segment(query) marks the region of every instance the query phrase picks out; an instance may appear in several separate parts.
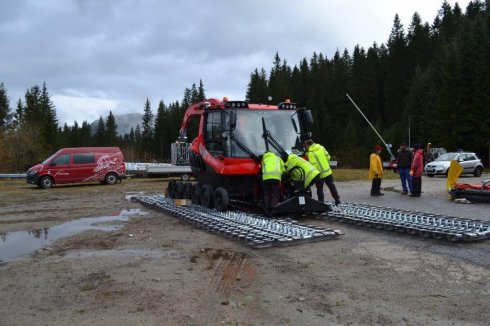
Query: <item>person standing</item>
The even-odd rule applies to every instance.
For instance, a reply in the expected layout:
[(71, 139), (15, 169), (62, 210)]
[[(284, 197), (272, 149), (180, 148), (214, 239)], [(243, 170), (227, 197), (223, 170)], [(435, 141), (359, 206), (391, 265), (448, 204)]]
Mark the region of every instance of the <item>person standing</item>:
[(420, 144), (414, 144), (414, 148), (415, 152), (411, 168), (409, 173), (412, 178), (413, 188), (410, 197), (420, 197), (421, 195), (422, 180), (423, 168), (423, 151)]
[(398, 152), (397, 157), (397, 169), (399, 170), (400, 178), (402, 186), (402, 190), (401, 195), (407, 195), (409, 191), (412, 193), (412, 178), (409, 174), (411, 166), (412, 158), (413, 156), (411, 151), (407, 147), (407, 143), (402, 143)]
[(369, 179), (372, 179), (371, 196), (382, 196), (385, 194), (380, 192), (382, 177), (383, 179), (383, 169), (382, 162), (380, 156), (379, 156), (382, 150), (382, 146), (376, 145), (375, 148), (375, 152), (370, 155), (370, 160)]
[(307, 139), (304, 143), (304, 146), (306, 150), (306, 156), (308, 157), (308, 161), (320, 172), (320, 176), (315, 183), (317, 190), (318, 201), (324, 202), (323, 184), (325, 183), (329, 189), (331, 194), (335, 201), (335, 205), (340, 204), (340, 197), (334, 183), (333, 173), (330, 164), (330, 156), (326, 149), (322, 145), (315, 143), (311, 139)]
[(264, 198), (264, 209), (267, 215), (270, 215), (273, 208), (275, 206), (279, 203), (280, 195), (280, 184), (282, 175), (285, 171), (284, 163), (281, 158), (276, 155), (272, 152), (268, 151), (263, 154), (261, 167), (262, 173), (262, 179)]

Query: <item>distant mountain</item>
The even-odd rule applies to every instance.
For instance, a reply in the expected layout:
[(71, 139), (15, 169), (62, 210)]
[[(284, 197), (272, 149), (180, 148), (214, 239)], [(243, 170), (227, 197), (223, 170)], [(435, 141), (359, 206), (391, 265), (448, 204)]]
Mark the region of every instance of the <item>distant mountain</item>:
[[(142, 114), (136, 113), (127, 113), (129, 114), (118, 115), (114, 115), (115, 121), (116, 122), (118, 135), (130, 134), (131, 128), (135, 129), (138, 124), (141, 126), (142, 120)], [(98, 123), (97, 119), (90, 124), (92, 133), (95, 133)]]

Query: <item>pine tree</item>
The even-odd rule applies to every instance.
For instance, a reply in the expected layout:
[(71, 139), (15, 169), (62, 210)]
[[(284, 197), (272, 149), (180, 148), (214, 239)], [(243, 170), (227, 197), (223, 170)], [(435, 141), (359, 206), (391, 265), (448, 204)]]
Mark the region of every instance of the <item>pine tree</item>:
[(407, 48), (407, 42), (402, 24), (398, 15), (395, 15), (394, 23), (387, 43), (388, 53), (388, 58), (387, 58), (385, 91), (386, 105), (385, 115), (381, 117), (382, 121), (389, 125), (395, 125), (404, 108), (405, 98), (408, 91), (409, 79)]
[(267, 84), (268, 83), (265, 70), (263, 67), (260, 72), (256, 69), (251, 75), (250, 83), (248, 83), (245, 100), (255, 103), (268, 103), (268, 96), (269, 94)]
[(92, 134), (91, 127), (88, 121), (83, 121), (79, 131), (79, 140), (80, 146), (85, 147), (91, 146), (92, 144)]
[(114, 115), (113, 115), (111, 109), (110, 111), (106, 121), (105, 130), (105, 138), (106, 138), (105, 142), (107, 146), (117, 146), (118, 137), (117, 136), (117, 124), (116, 124)]
[(93, 139), (94, 145), (97, 146), (106, 146), (106, 130), (105, 123), (104, 119), (100, 115), (98, 122), (95, 133)]
[(11, 115), (11, 111), (9, 101), (9, 99), (7, 95), (7, 91), (5, 88), (3, 83), (0, 83), (0, 132), (10, 125)]
[(168, 116), (166, 111), (166, 107), (163, 101), (160, 101), (157, 110), (155, 121), (155, 128), (154, 126), (155, 134), (155, 148), (154, 152), (156, 153), (158, 158), (162, 159), (166, 157), (168, 153), (167, 145), (166, 140), (166, 132), (168, 129)]
[(204, 86), (202, 80), (200, 80), (199, 85), (198, 91), (196, 99), (196, 102), (200, 102), (206, 99), (205, 91)]
[(154, 119), (153, 114), (151, 110), (151, 105), (149, 100), (147, 97), (144, 108), (144, 113), (142, 119), (141, 139), (143, 147), (142, 148), (145, 153), (149, 154), (153, 151), (154, 131)]

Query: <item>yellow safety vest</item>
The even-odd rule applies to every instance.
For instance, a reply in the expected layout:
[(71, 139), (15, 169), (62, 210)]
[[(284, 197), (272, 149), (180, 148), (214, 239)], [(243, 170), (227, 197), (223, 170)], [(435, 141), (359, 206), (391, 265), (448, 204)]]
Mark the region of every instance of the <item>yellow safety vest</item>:
[[(307, 161), (295, 154), (289, 154), (286, 164), (287, 171), (291, 171), (294, 167), (298, 167), (302, 169), (305, 173), (304, 184), (305, 189), (311, 182), (320, 172), (311, 164)], [(292, 178), (297, 181), (298, 176), (293, 172)]]
[(263, 155), (262, 162), (262, 180), (268, 180), (270, 179), (281, 180), (282, 173), (286, 171), (282, 159), (277, 156), (271, 152), (267, 152)]
[(324, 178), (332, 174), (332, 170), (329, 164), (330, 159), (330, 155), (322, 145), (314, 143), (309, 148), (307, 152), (307, 156), (309, 161), (320, 173), (320, 178)]

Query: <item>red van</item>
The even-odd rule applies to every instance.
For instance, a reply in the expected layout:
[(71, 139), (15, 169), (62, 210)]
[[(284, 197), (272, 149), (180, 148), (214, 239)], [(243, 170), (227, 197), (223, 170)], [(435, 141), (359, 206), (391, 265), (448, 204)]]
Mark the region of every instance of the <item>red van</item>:
[(117, 181), (126, 177), (125, 165), (123, 153), (118, 147), (80, 147), (76, 148), (65, 148), (61, 149), (41, 163), (28, 169), (26, 179), (27, 183), (38, 185), (41, 188), (50, 188), (55, 184), (76, 183), (90, 181), (99, 181), (104, 184), (114, 185)]

